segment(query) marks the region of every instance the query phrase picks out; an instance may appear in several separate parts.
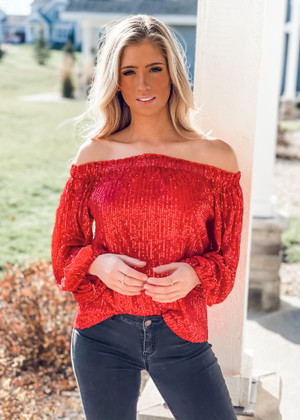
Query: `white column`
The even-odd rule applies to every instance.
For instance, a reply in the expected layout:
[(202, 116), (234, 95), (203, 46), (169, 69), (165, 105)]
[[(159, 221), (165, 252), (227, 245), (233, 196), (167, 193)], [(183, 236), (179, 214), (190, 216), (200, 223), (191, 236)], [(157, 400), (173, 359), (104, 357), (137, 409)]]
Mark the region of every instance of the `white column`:
[(28, 23), (25, 28), (26, 32), (26, 36), (25, 39), (26, 43), (31, 43), (33, 42), (32, 31), (32, 27), (31, 23)]
[(90, 22), (87, 20), (82, 20), (81, 25), (82, 46), (82, 57), (84, 62), (85, 62), (89, 61), (91, 54), (91, 48), (92, 44), (91, 35), (92, 30)]
[(259, 74), (261, 55), (262, 33), (264, 10), (264, 1), (256, 0), (250, 2), (246, 0), (233, 0), (220, 2), (216, 0), (199, 0), (198, 7), (198, 15), (195, 68), (195, 97), (202, 110), (201, 120), (203, 129), (207, 131), (213, 129), (211, 136), (220, 138), (231, 144), (237, 153), (240, 169), (242, 173), (241, 183), (244, 194), (245, 205), (243, 229), (240, 260), (235, 287), (226, 300), (220, 305), (216, 305), (209, 309), (209, 336), (224, 372), (241, 373), (243, 348), (243, 328), (246, 310), (246, 284), (249, 246), (250, 220), (250, 201), (254, 144), (257, 108)]
[(82, 19), (81, 24), (81, 53), (82, 51), (81, 60), (79, 66), (79, 96), (85, 99), (87, 91), (91, 76), (93, 65), (93, 58), (91, 53), (92, 43), (92, 25), (89, 19)]
[[(234, 405), (245, 406), (250, 393), (252, 364), (251, 351), (246, 352), (243, 345), (244, 339), (244, 326), (246, 317), (249, 263), (251, 236), (251, 196), (254, 153), (254, 144), (262, 123), (263, 115), (259, 118), (258, 113), (266, 111), (262, 108), (262, 87), (264, 82), (271, 86), (266, 80), (267, 60), (271, 59), (275, 66), (279, 65), (278, 56), (273, 51), (269, 58), (268, 48), (277, 48), (280, 35), (270, 32), (270, 25), (276, 26), (280, 22), (279, 14), (283, 12), (283, 0), (225, 0), (221, 2), (217, 0), (198, 0), (198, 12), (194, 93), (198, 104), (202, 106), (201, 121), (204, 132), (212, 130), (211, 136), (222, 139), (231, 144), (237, 154), (242, 175), (241, 180), (245, 204), (240, 260), (234, 289), (222, 304), (208, 308), (209, 320), (209, 339), (217, 356), (230, 389)], [(278, 100), (278, 83), (274, 88), (275, 92), (265, 106), (272, 102), (268, 124), (274, 123), (274, 110)], [(271, 146), (269, 162), (266, 167), (268, 182), (273, 175), (268, 173), (272, 165), (274, 150)], [(267, 75), (272, 79), (278, 79), (278, 67), (272, 70), (275, 74)], [(267, 140), (269, 146), (274, 140), (274, 128), (271, 133), (271, 140)], [(268, 155), (262, 156), (268, 161)], [(268, 45), (269, 40), (274, 46)]]
[(75, 43), (76, 47), (80, 45), (79, 44), (81, 45), (82, 41), (81, 36), (82, 30), (79, 20), (78, 22), (76, 22), (75, 28), (74, 45)]
[(286, 74), (285, 81), (285, 87), (284, 92), (282, 96), (284, 100), (296, 100), (296, 88), (298, 69), (299, 45), (299, 36), (300, 14), (300, 4), (299, 0), (291, 0), (291, 12), (290, 21), (286, 25), (286, 29), (289, 34), (287, 60)]
[[(4, 27), (3, 23), (0, 23), (0, 43), (4, 43), (5, 41), (5, 36)], [(1, 18), (5, 15), (3, 14), (2, 14), (1, 10), (0, 13), (0, 18)]]
[(280, 95), (280, 89), (284, 48), (284, 30), (286, 7), (286, 0), (276, 0), (278, 1), (267, 0), (263, 31), (261, 64), (259, 73), (258, 100), (254, 155), (252, 190), (252, 216), (262, 218), (270, 218), (275, 216), (275, 211), (276, 197), (272, 195), (273, 191), (273, 179), (276, 154), (278, 111), (278, 99)]

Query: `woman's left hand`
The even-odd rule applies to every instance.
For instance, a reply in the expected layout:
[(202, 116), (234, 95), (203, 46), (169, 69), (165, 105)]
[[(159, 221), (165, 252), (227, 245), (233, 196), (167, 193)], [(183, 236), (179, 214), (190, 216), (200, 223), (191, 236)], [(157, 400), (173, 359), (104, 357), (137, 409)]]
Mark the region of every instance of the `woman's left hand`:
[(195, 270), (190, 264), (182, 262), (171, 263), (153, 267), (154, 273), (160, 274), (166, 272), (172, 273), (170, 275), (163, 277), (148, 277), (148, 278), (144, 285), (145, 294), (151, 296), (154, 301), (166, 303), (174, 302), (175, 301), (186, 296), (196, 285), (201, 284)]

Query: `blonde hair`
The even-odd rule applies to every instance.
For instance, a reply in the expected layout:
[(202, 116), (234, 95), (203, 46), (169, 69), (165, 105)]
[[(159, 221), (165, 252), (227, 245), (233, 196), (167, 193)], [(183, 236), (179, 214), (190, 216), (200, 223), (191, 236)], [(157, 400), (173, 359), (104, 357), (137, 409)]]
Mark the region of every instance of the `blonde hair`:
[(175, 129), (180, 134), (186, 131), (204, 135), (202, 131), (191, 122), (191, 112), (200, 110), (196, 106), (189, 81), (186, 56), (183, 48), (172, 30), (153, 16), (140, 14), (117, 20), (107, 25), (103, 34), (99, 40), (96, 61), (92, 76), (92, 82), (87, 99), (87, 110), (76, 119), (78, 123), (87, 117), (90, 121), (80, 130), (87, 134), (83, 137), (91, 139), (106, 137), (128, 126), (131, 120), (130, 109), (123, 99), (121, 92), (118, 92), (119, 70), (124, 49), (128, 46), (141, 42), (146, 39), (159, 46), (166, 60), (171, 81), (171, 92), (168, 104), (170, 116)]

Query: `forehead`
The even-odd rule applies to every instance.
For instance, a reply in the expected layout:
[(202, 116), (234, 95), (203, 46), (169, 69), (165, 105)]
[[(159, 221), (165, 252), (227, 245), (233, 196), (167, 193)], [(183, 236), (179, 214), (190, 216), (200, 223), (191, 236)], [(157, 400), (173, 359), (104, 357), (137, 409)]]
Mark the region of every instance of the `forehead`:
[(126, 47), (123, 52), (121, 61), (121, 65), (133, 65), (138, 62), (142, 65), (143, 63), (148, 64), (148, 63), (157, 61), (158, 59), (163, 62), (165, 62), (165, 58), (162, 52), (160, 47), (154, 43), (148, 40), (144, 40), (139, 43), (133, 44)]

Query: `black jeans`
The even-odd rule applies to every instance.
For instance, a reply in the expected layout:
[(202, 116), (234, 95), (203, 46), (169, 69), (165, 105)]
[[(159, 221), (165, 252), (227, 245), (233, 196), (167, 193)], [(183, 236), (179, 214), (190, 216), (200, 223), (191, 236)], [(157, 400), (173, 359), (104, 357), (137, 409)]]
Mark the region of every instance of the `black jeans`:
[(71, 351), (72, 364), (79, 389), (84, 412), (87, 420), (136, 420), (137, 403), (141, 380), (141, 370), (147, 370), (175, 418), (179, 420), (237, 420), (225, 381), (216, 357), (211, 348), (211, 344), (207, 341), (200, 343), (192, 343), (181, 338), (170, 329), (161, 315), (139, 316), (124, 314), (119, 314), (111, 317), (89, 328), (81, 329), (73, 328)]

